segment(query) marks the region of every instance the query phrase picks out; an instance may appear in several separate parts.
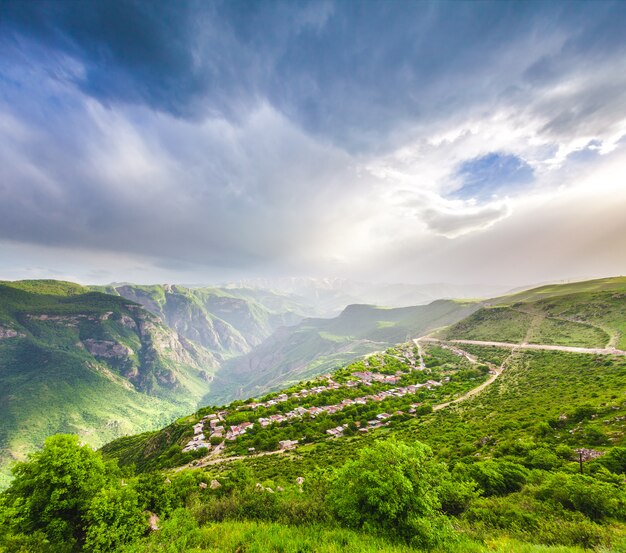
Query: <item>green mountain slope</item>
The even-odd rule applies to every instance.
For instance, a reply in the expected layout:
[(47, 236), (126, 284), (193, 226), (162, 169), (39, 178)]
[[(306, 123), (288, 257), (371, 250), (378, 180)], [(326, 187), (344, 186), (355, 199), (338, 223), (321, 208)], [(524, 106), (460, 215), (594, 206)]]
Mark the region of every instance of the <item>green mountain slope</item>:
[(584, 282), (546, 286), (508, 296), (497, 298), (467, 319), (456, 324), (440, 335), (449, 338), (472, 340), (561, 345), (598, 348), (607, 347), (626, 349), (626, 277), (617, 277)]
[(217, 362), (210, 352), (177, 335), (138, 305), (123, 298), (107, 295), (70, 283), (51, 281), (0, 282), (0, 457), (0, 465), (4, 470), (9, 462), (40, 446), (48, 435), (58, 432), (76, 432), (87, 443), (98, 446), (120, 435), (155, 428), (194, 408), (209, 388)]
[(350, 305), (337, 317), (330, 319), (307, 319), (295, 327), (282, 328), (249, 354), (226, 363), (217, 373), (214, 386), (204, 399), (205, 403), (223, 403), (233, 399), (253, 396), (294, 383), (300, 380), (316, 376), (349, 360), (367, 353), (385, 349), (391, 345), (423, 334), (435, 328), (449, 324), (464, 317), (479, 308), (478, 303), (441, 300), (428, 305), (402, 308), (384, 308), (367, 305)]
[[(573, 335), (549, 326), (547, 337), (564, 344), (562, 351), (541, 351), (463, 343), (471, 330), (489, 341), (523, 339), (529, 328), (541, 337), (541, 323), (566, 315), (576, 323), (593, 329), (598, 325), (617, 331), (624, 320), (621, 288), (555, 292), (548, 297), (530, 296), (526, 299), (475, 313), (446, 330), (446, 340), (410, 342), (335, 370), (330, 378), (322, 376), (255, 400), (237, 401), (223, 407), (206, 407), (160, 431), (116, 440), (102, 449), (106, 456), (145, 471), (178, 467), (167, 475), (174, 481), (219, 484), (196, 495), (200, 522), (232, 517), (335, 524), (324, 510), (332, 505), (333, 470), (359, 458), (359, 451), (388, 440), (428, 443), (436, 460), (445, 462), (455, 483), (445, 492), (442, 508), (472, 550), (528, 551), (606, 551), (620, 551), (626, 544), (626, 497), (622, 488), (626, 471), (626, 355), (602, 346), (590, 354), (566, 351)], [(194, 438), (194, 424), (212, 444), (201, 460), (181, 450)], [(308, 493), (299, 497), (296, 483), (304, 480)], [(337, 333), (343, 322), (326, 323)], [(378, 467), (360, 467), (374, 476)], [(227, 430), (225, 439), (212, 420)], [(375, 483), (366, 475), (360, 483)], [(364, 307), (353, 308), (363, 317)], [(584, 335), (579, 328), (576, 339)]]
[(208, 349), (221, 358), (227, 358), (249, 352), (254, 347), (260, 344), (280, 326), (297, 324), (303, 317), (303, 313), (311, 313), (311, 307), (300, 302), (297, 298), (260, 290), (205, 288), (191, 288), (175, 285), (158, 285), (146, 286), (125, 284), (94, 288), (110, 294), (118, 295), (140, 304), (146, 309), (160, 317), (164, 323), (184, 337), (197, 343)]

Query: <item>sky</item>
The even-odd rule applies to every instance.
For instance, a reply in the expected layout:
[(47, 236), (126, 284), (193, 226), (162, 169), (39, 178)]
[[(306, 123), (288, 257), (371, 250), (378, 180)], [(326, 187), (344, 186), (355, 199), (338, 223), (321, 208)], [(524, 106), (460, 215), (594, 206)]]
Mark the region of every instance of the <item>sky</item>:
[(0, 279), (61, 278), (87, 283), (118, 281), (208, 283), (254, 277), (336, 277), (378, 282), (523, 284), (626, 274), (626, 2), (537, 2), (287, 1), (182, 1), (32, 2), (0, 0)]

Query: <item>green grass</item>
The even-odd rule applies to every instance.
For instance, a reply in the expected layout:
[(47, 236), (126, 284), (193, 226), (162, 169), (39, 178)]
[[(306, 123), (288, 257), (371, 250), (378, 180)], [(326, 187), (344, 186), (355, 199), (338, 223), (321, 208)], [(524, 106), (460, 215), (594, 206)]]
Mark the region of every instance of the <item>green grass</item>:
[(526, 338), (532, 343), (587, 347), (604, 347), (609, 345), (622, 349), (626, 348), (626, 277), (614, 278), (560, 285), (551, 285), (488, 301), (492, 306), (481, 309), (469, 317), (438, 334), (443, 338), (520, 343)]
[(519, 343), (523, 341), (532, 320), (532, 316), (512, 309), (508, 307), (492, 307), (481, 309), (462, 321), (454, 325), (442, 335), (447, 339), (457, 339)]
[(626, 277), (614, 277), (566, 284), (545, 286), (492, 300), (494, 304), (517, 307), (522, 310), (526, 310), (530, 307), (532, 311), (545, 316), (554, 317), (589, 324), (602, 330), (613, 339), (613, 345), (621, 349), (626, 349)]
[(549, 299), (566, 295), (597, 293), (601, 292), (618, 293), (622, 293), (626, 292), (626, 277), (622, 276), (560, 284), (553, 284), (534, 288), (495, 299), (493, 302), (503, 304), (511, 304), (519, 302), (525, 302)]
[(23, 280), (21, 281), (0, 281), (0, 285), (9, 287), (18, 290), (39, 295), (62, 296), (66, 297), (88, 293), (89, 289), (82, 286), (71, 282), (52, 280)]
[(271, 552), (292, 553), (316, 552), (323, 553), (408, 553), (415, 550), (405, 546), (392, 544), (385, 540), (343, 529), (332, 529), (325, 526), (289, 526), (281, 524), (249, 521), (241, 522), (226, 522), (210, 524), (200, 527), (190, 520), (183, 522), (175, 520), (172, 529), (167, 524), (163, 529), (141, 544), (137, 544), (123, 550), (123, 553), (149, 553), (154, 552), (179, 553), (230, 553), (238, 551), (249, 553), (267, 553)]
[[(252, 521), (230, 521), (199, 526), (187, 515), (178, 512), (173, 520), (165, 522), (162, 529), (141, 542), (123, 549), (120, 553), (231, 553), (235, 552), (259, 553), (417, 553), (423, 550), (395, 543), (373, 536), (348, 530), (319, 525), (290, 526), (282, 524)], [(434, 549), (433, 553), (553, 553), (583, 553), (583, 548), (573, 547), (534, 545), (506, 538), (492, 539), (485, 545), (460, 538), (457, 543), (450, 543), (444, 549)]]
[(532, 335), (528, 343), (541, 344), (550, 344), (594, 348), (604, 348), (610, 340), (609, 335), (601, 329), (587, 324), (564, 320), (551, 318), (542, 318), (539, 328)]

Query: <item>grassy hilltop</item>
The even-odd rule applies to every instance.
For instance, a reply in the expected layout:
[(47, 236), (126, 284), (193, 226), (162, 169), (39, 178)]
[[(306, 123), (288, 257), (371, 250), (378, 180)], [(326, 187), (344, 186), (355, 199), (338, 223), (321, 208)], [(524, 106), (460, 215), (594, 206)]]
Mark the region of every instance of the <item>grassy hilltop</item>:
[(549, 344), (595, 348), (612, 347), (626, 350), (626, 276), (567, 284), (547, 286), (491, 300), (490, 304), (442, 333), (442, 337), (459, 339), (521, 343)]

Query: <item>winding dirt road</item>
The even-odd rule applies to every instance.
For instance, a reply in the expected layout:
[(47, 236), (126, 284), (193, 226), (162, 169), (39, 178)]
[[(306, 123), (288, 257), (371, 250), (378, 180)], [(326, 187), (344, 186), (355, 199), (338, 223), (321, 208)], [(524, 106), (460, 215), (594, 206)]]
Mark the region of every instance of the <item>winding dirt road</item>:
[[(514, 348), (509, 356), (498, 367), (494, 364), (486, 362), (490, 369), (490, 376), (486, 381), (453, 400), (433, 406), (433, 411), (438, 411), (446, 408), (453, 404), (462, 402), (476, 395), (496, 380), (501, 374), (505, 368), (505, 366), (518, 349)], [(452, 351), (456, 354), (465, 358), (473, 364), (480, 363), (476, 357), (457, 347), (453, 346), (449, 342), (427, 337), (423, 337), (414, 340), (415, 344), (419, 346), (419, 341), (434, 342), (443, 347)]]

